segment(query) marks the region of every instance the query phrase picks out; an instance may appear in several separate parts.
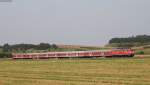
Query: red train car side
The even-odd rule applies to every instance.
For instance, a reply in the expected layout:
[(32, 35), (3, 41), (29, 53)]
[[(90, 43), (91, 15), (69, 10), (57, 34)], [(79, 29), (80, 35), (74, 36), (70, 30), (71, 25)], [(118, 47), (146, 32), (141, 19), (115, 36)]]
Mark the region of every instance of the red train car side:
[(13, 55), (13, 59), (41, 59), (56, 58), (85, 58), (100, 57), (133, 57), (134, 55), (134, 51), (130, 49), (121, 49), (123, 50), (118, 49), (116, 50), (102, 50), (86, 51), (80, 51), (64, 52), (54, 52), (38, 53), (14, 53)]
[(113, 52), (111, 53), (112, 55), (112, 57), (133, 57), (135, 53), (132, 49), (116, 49), (111, 51)]

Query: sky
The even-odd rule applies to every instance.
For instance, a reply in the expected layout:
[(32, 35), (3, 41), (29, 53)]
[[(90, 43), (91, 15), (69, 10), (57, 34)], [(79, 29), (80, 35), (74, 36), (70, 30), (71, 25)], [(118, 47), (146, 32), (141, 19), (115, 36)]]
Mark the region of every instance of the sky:
[(126, 37), (136, 35), (150, 34), (150, 0), (12, 0), (12, 2), (0, 2), (0, 44), (8, 43), (12, 44), (25, 43), (29, 43), (36, 44), (41, 42), (61, 44), (87, 45), (97, 46), (98, 45), (103, 45), (107, 44), (110, 39), (114, 37)]

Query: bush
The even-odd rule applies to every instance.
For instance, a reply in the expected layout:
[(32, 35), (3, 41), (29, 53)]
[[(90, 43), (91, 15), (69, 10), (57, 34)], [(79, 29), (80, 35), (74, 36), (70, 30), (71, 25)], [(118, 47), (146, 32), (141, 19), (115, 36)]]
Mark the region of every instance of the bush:
[(140, 51), (136, 52), (136, 54), (143, 55), (144, 53), (144, 51)]
[(0, 53), (0, 58), (11, 58), (12, 56), (12, 54), (10, 53)]

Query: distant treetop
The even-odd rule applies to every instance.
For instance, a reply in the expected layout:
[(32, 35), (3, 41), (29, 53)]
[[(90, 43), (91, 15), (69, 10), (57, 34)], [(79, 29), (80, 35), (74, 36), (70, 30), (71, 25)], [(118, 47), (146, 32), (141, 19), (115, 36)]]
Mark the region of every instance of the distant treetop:
[(109, 43), (108, 46), (115, 47), (130, 47), (139, 46), (150, 45), (150, 35), (136, 35), (138, 36), (134, 36), (123, 38), (112, 38), (110, 41), (109, 39)]
[(134, 36), (125, 38), (112, 38), (109, 42), (109, 44), (116, 43), (149, 43), (150, 41), (150, 35), (136, 35), (138, 36)]

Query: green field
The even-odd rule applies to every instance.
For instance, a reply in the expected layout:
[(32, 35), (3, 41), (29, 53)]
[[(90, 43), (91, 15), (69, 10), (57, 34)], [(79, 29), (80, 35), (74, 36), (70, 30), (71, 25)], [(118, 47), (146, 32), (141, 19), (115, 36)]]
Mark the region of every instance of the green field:
[(150, 58), (119, 58), (107, 59), (101, 58), (99, 59), (65, 59), (37, 60), (0, 60), (0, 85), (150, 85)]

